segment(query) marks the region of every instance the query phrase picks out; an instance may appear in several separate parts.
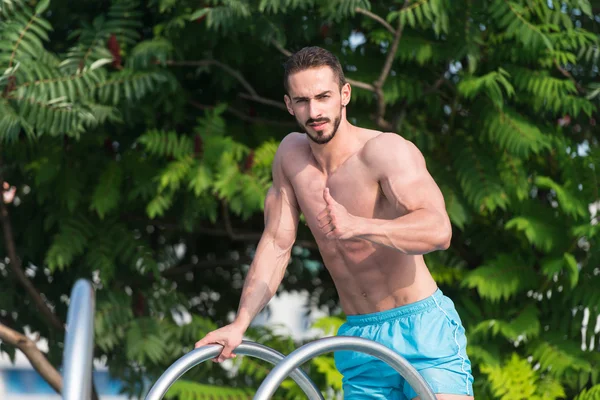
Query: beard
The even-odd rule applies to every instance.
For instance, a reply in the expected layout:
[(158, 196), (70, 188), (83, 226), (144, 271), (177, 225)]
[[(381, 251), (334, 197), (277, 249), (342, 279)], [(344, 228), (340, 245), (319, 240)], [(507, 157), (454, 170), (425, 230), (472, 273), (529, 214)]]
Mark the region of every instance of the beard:
[(325, 144), (332, 140), (337, 132), (340, 124), (341, 120), (342, 107), (340, 107), (340, 111), (336, 117), (335, 117), (333, 125), (330, 132), (326, 130), (318, 131), (310, 131), (311, 127), (310, 124), (319, 123), (328, 123), (332, 121), (328, 118), (312, 119), (307, 120), (305, 124), (302, 124), (298, 121), (297, 121), (301, 128), (303, 128), (309, 139), (318, 144)]

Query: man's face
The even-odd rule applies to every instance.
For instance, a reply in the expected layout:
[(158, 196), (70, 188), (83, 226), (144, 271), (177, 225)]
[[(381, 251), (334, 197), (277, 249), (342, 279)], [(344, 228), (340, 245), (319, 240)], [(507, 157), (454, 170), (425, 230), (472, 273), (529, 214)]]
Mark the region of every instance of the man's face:
[(289, 76), (289, 94), (284, 97), (289, 112), (294, 115), (298, 123), (312, 141), (319, 144), (324, 144), (330, 141), (335, 135), (340, 124), (343, 106), (347, 102), (343, 93), (349, 92), (346, 84), (340, 92), (338, 80), (330, 67), (319, 67), (301, 71)]

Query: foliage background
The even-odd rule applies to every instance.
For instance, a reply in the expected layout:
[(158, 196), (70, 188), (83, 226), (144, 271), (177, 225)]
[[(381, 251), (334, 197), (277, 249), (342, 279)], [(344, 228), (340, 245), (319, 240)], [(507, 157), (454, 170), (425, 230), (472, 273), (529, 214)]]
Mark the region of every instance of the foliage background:
[[(337, 54), (354, 89), (348, 113), (355, 124), (401, 134), (419, 147), (444, 194), (454, 230), (451, 249), (427, 255), (428, 264), (443, 291), (454, 300), (467, 330), (479, 399), (583, 399), (599, 397), (600, 255), (598, 215), (600, 152), (598, 137), (600, 86), (598, 79), (600, 8), (587, 0), (452, 0), (367, 1), (363, 0), (154, 0), (143, 3), (128, 1), (1, 0), (0, 29), (0, 180), (16, 188), (16, 197), (1, 207), (0, 311), (2, 328), (23, 333), (26, 326), (49, 340), (48, 361), (59, 367), (68, 297), (76, 278), (92, 279), (97, 289), (96, 356), (105, 358), (112, 374), (125, 382), (128, 394), (141, 395), (143, 377), (152, 381), (208, 331), (226, 323), (236, 309), (243, 279), (262, 229), (262, 202), (270, 181), (270, 166), (279, 141), (297, 126), (282, 104), (282, 63), (291, 51), (318, 44)], [(280, 291), (309, 290), (311, 305), (326, 307), (332, 316), (318, 322), (324, 334), (332, 334), (341, 321), (335, 291), (306, 226), (300, 226), (297, 245)], [(210, 362), (195, 368), (171, 389), (170, 396), (185, 399), (251, 393), (268, 371), (268, 366), (244, 358), (234, 376)], [(330, 354), (305, 366), (313, 379), (330, 395), (341, 388)], [(252, 328), (248, 337), (287, 353), (302, 344), (264, 328)], [(297, 387), (287, 381), (277, 394), (287, 398), (301, 397)], [(13, 356), (15, 348), (4, 336), (0, 350)]]

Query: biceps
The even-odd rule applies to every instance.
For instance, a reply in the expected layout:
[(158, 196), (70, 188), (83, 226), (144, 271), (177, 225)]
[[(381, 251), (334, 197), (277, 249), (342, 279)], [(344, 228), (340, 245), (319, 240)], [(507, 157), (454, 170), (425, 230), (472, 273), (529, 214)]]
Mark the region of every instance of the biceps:
[(276, 245), (281, 248), (286, 250), (292, 247), (295, 242), (299, 215), (293, 193), (288, 193), (290, 189), (283, 187), (277, 187), (273, 186), (268, 191), (265, 202), (265, 234), (273, 238)]
[(426, 209), (435, 210), (445, 215), (445, 204), (443, 196), (439, 188), (429, 173), (422, 170), (417, 172), (409, 174), (405, 176), (387, 177), (382, 181), (382, 188), (385, 195), (394, 205), (399, 212), (404, 213), (415, 211), (421, 209)]

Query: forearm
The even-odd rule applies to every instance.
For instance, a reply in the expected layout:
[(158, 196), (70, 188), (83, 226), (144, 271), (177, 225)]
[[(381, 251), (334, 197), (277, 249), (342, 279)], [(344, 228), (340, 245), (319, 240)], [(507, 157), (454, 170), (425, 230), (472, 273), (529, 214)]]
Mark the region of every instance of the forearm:
[(373, 219), (357, 217), (356, 225), (357, 229), (356, 236), (397, 250), (403, 253), (412, 255), (425, 254), (434, 251), (448, 248), (451, 237), (451, 226), (446, 216), (438, 212), (425, 209), (421, 209), (392, 220)]
[(282, 248), (278, 246), (273, 238), (266, 237), (261, 240), (245, 281), (236, 318), (234, 322), (238, 326), (245, 331), (256, 316), (268, 303), (275, 294), (281, 282), (289, 260), (291, 252), (291, 246), (288, 248)]

